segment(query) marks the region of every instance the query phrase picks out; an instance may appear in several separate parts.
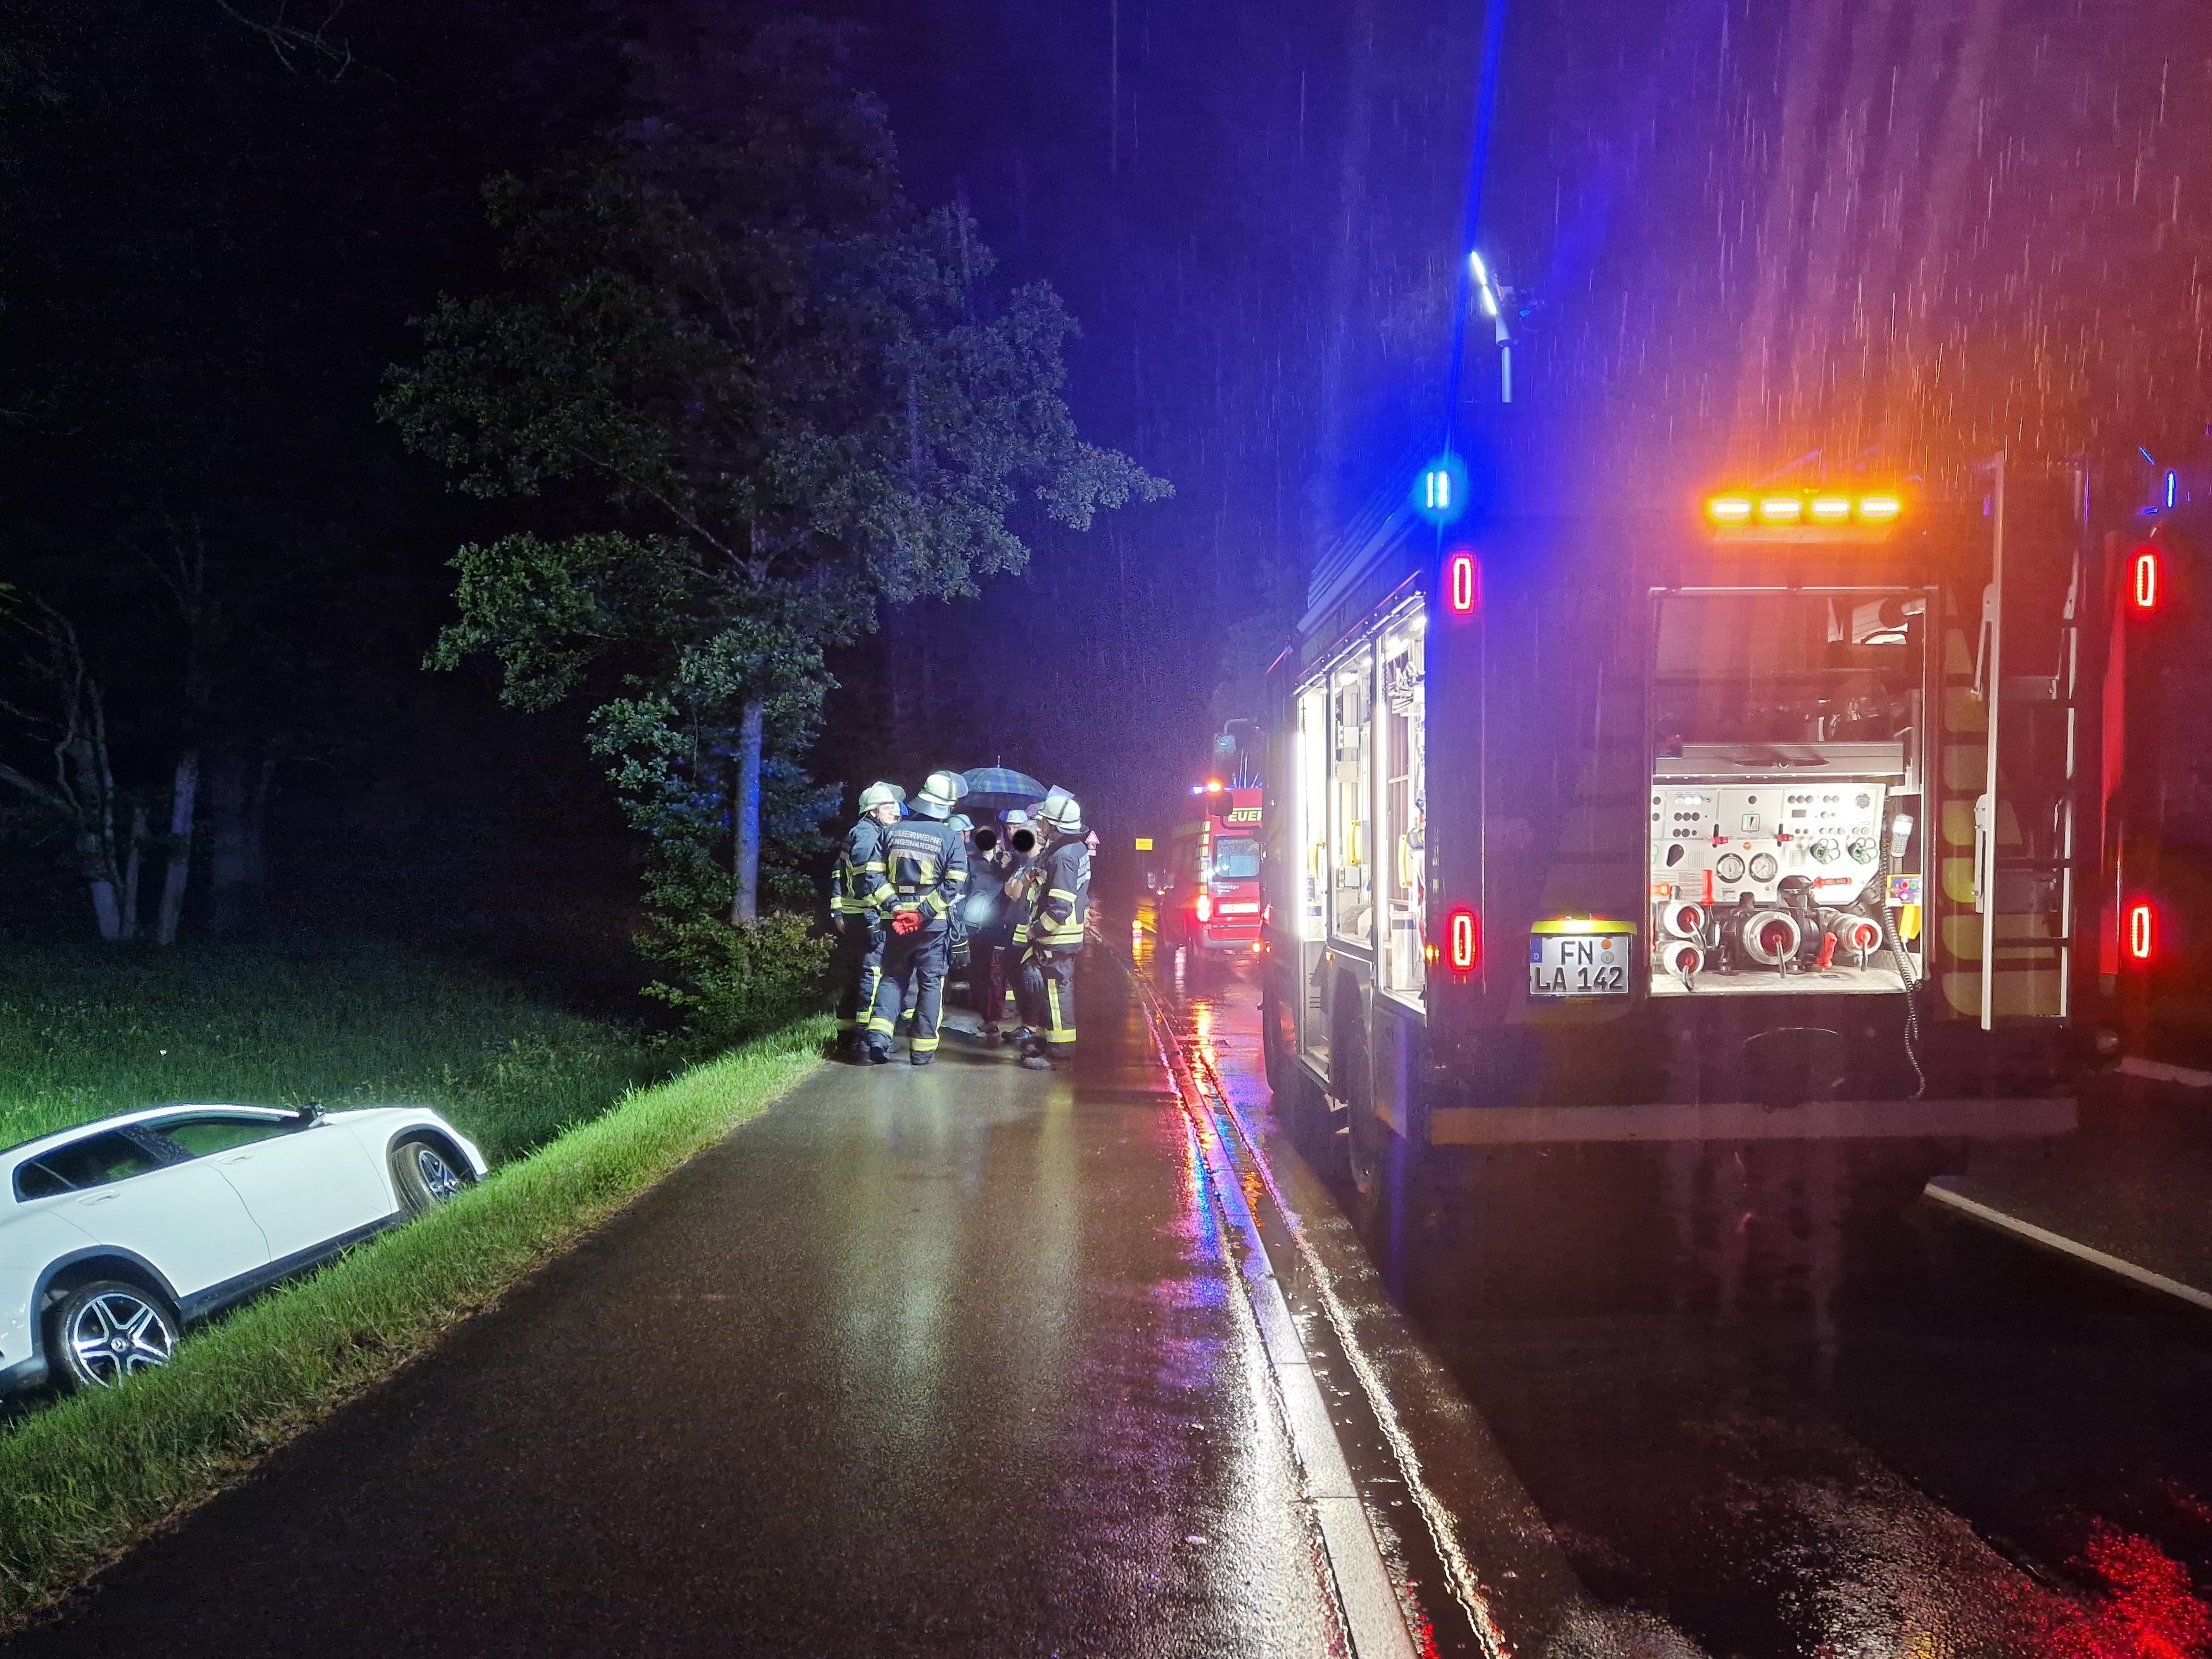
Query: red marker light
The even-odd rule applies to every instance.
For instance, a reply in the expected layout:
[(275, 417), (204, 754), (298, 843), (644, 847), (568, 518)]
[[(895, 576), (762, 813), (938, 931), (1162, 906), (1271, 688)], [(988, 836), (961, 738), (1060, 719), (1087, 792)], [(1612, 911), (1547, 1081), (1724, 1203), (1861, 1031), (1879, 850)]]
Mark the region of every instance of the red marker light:
[(2138, 963), (2147, 963), (2152, 958), (2155, 945), (2155, 916), (2152, 905), (2146, 902), (2136, 902), (2129, 907), (2126, 918), (2126, 947), (2129, 958)]
[(2148, 615), (2156, 610), (2160, 599), (2160, 550), (2155, 546), (2146, 544), (2136, 549), (2131, 559), (2130, 599), (2132, 609), (2139, 614)]
[(1448, 921), (1448, 959), (1452, 971), (1463, 974), (1473, 971), (1479, 961), (1480, 935), (1478, 919), (1472, 908), (1460, 908), (1450, 912)]
[(1451, 614), (1462, 617), (1472, 616), (1478, 608), (1480, 597), (1479, 568), (1475, 555), (1469, 550), (1451, 554), (1447, 562), (1446, 579), (1447, 606)]
[(1212, 902), (1210, 894), (1201, 891), (1197, 896), (1195, 902), (1195, 915), (1201, 923), (1210, 920), (1212, 908)]

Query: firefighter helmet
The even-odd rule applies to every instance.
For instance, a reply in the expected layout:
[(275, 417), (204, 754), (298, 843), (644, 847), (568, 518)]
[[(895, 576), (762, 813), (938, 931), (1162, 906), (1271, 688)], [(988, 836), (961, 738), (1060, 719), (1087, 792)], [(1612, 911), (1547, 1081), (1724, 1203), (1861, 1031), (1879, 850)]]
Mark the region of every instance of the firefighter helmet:
[(1085, 834), (1079, 802), (1064, 791), (1055, 790), (1038, 809), (1038, 817), (1055, 832), (1064, 836), (1079, 839)]
[(915, 802), (915, 811), (921, 815), (938, 819), (945, 819), (958, 799), (968, 792), (965, 779), (957, 772), (937, 771), (929, 775)]
[(864, 814), (881, 806), (899, 805), (904, 801), (907, 793), (901, 786), (885, 781), (878, 781), (862, 791), (859, 799), (859, 809)]

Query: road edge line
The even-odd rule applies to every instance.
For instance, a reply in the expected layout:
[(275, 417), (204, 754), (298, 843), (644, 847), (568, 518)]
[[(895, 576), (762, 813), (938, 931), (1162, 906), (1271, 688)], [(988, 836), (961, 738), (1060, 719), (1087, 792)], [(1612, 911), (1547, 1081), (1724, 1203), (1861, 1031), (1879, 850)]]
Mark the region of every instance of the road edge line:
[(2212, 1311), (2212, 1294), (2027, 1221), (1941, 1184), (1945, 1178), (1939, 1176), (1925, 1183), (1923, 1195), (1988, 1224), (2205, 1310)]
[(2115, 1069), (2122, 1074), (2146, 1080), (2166, 1083), (2194, 1089), (2212, 1089), (2212, 1073), (2134, 1055), (2122, 1057)]
[(1216, 1202), (1244, 1242), (1248, 1261), (1265, 1267), (1265, 1273), (1238, 1272), (1279, 1401), (1284, 1425), (1299, 1467), (1304, 1498), (1312, 1506), (1343, 1624), (1358, 1659), (1417, 1659), (1419, 1646), (1364, 1507), (1350, 1477), (1348, 1462), (1302, 1346), (1294, 1356), (1279, 1352), (1280, 1331), (1295, 1329), (1273, 1260), (1237, 1182), (1218, 1127), (1205, 1107), (1203, 1092), (1164, 1018), (1154, 992), (1132, 964), (1120, 963), (1138, 993), (1149, 1030), (1183, 1109), (1186, 1124), (1198, 1144)]

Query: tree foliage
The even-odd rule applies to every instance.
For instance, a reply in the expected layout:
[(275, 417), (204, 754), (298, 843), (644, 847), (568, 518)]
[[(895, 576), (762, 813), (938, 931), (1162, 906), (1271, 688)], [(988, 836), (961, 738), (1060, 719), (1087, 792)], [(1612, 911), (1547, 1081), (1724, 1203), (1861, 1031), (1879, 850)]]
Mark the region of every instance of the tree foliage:
[[(651, 897), (665, 922), (694, 920), (709, 888), (734, 895), (733, 919), (750, 921), (764, 809), (803, 819), (819, 808), (797, 772), (830, 683), (823, 653), (873, 628), (882, 605), (961, 595), (1026, 562), (1025, 520), (1088, 526), (1097, 510), (1169, 493), (1130, 459), (1081, 440), (1065, 403), (1062, 349), (1074, 325), (1048, 285), (998, 286), (991, 257), (963, 210), (919, 208), (904, 196), (881, 108), (842, 80), (834, 35), (781, 22), (760, 32), (721, 91), (721, 120), (637, 123), (601, 149), (530, 178), (499, 177), (486, 191), (506, 279), (495, 293), (445, 300), (424, 325), (421, 362), (391, 371), (382, 409), (410, 447), (442, 462), (462, 492), (511, 502), (515, 527), (454, 556), (459, 617), (439, 638), (432, 665), (495, 657), (507, 702), (542, 709), (584, 688), (599, 696), (590, 739), (656, 857)], [(728, 822), (736, 843), (727, 879), (708, 879), (708, 854)]]

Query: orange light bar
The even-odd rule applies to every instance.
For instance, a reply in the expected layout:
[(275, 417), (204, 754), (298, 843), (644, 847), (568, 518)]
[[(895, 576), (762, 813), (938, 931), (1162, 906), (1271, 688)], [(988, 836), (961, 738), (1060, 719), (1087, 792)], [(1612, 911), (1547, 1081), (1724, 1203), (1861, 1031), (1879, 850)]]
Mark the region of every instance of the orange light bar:
[(1899, 495), (1885, 491), (1855, 496), (1828, 489), (1771, 493), (1727, 492), (1705, 498), (1705, 517), (1717, 530), (1801, 529), (1847, 531), (1855, 525), (1887, 531), (1903, 517), (1904, 503)]

